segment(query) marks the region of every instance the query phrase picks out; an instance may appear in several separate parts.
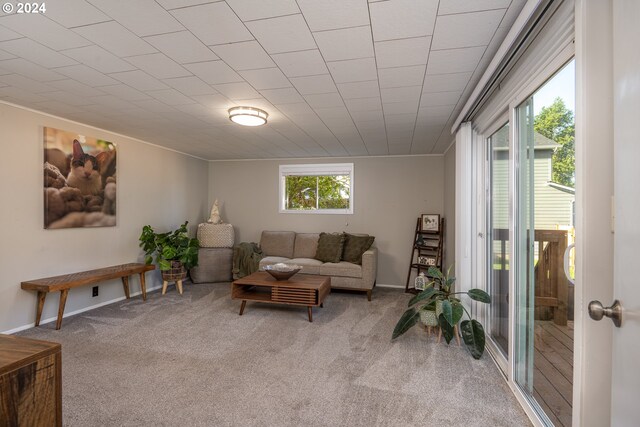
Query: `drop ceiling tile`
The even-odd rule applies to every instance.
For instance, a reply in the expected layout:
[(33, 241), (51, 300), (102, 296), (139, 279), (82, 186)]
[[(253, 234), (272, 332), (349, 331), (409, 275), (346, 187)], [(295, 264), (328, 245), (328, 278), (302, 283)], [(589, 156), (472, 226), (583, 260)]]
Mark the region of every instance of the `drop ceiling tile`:
[(435, 74), (427, 74), (424, 81), (423, 90), (424, 93), (436, 92), (459, 91), (464, 90), (468, 83), (472, 75), (472, 72), (465, 72), (461, 73)]
[(330, 75), (321, 75), (317, 76), (299, 77), (289, 79), (291, 82), (302, 95), (336, 92), (336, 87)]
[(243, 81), (242, 77), (221, 60), (216, 61), (211, 61), (189, 64), (185, 64), (184, 67), (205, 82), (211, 84), (219, 84), (235, 82), (241, 82)]
[(389, 88), (381, 89), (381, 94), (382, 100), (384, 104), (389, 103), (401, 102), (405, 102), (417, 105), (421, 94), (422, 86), (410, 86), (408, 87), (403, 87)]
[(312, 75), (327, 74), (328, 70), (319, 50), (315, 49), (303, 51), (277, 54), (271, 56), (286, 76), (291, 77), (308, 76)]
[(143, 39), (148, 42), (156, 48), (175, 61), (181, 64), (214, 60), (220, 59), (213, 52), (189, 31), (182, 31), (178, 32), (146, 37)]
[(159, 79), (181, 77), (190, 76), (191, 73), (171, 59), (161, 53), (152, 54), (128, 57), (127, 60), (142, 70)]
[(130, 71), (110, 74), (110, 76), (134, 88), (142, 91), (168, 89), (168, 88), (165, 84), (140, 70)]
[(299, 125), (305, 125), (303, 119), (295, 118), (295, 116), (305, 115), (306, 116), (313, 116), (307, 119), (309, 123), (314, 121), (317, 125), (322, 123), (313, 110), (306, 102), (301, 103), (297, 103), (277, 104), (276, 106), (280, 112), (290, 117), (294, 117), (293, 121)]
[[(339, 122), (344, 126), (353, 126), (353, 122), (350, 117), (349, 112), (340, 100), (340, 103), (330, 107), (316, 107), (312, 106), (315, 112), (327, 125), (331, 122), (333, 126), (337, 126)], [(312, 97), (323, 97), (327, 95), (334, 95), (340, 97), (336, 94), (325, 94), (321, 95), (309, 95)], [(333, 104), (332, 100), (325, 98), (327, 104)], [(322, 98), (318, 98), (316, 99), (322, 102)], [(311, 105), (311, 101), (307, 103)]]
[(117, 84), (118, 82), (112, 78), (87, 66), (79, 64), (67, 67), (62, 67), (56, 68), (57, 72), (66, 76), (89, 86), (96, 87), (100, 86)]
[(249, 21), (280, 16), (296, 14), (300, 12), (295, 0), (227, 0), (227, 2), (239, 17), (243, 21)]
[(504, 9), (510, 6), (511, 0), (475, 0), (471, 1), (467, 0), (440, 0), (440, 4), (438, 14), (441, 15), (453, 14), (478, 11), (496, 9)]
[(211, 110), (224, 110), (225, 114), (222, 123), (230, 123), (226, 111), (230, 108), (237, 105), (232, 101), (228, 99), (228, 98), (221, 94), (215, 94), (211, 95), (203, 95), (191, 96), (198, 102)]
[(416, 112), (404, 114), (387, 114), (385, 111), (385, 123), (387, 129), (398, 129), (403, 127), (413, 129), (417, 116)]
[(378, 78), (375, 60), (374, 58), (364, 58), (362, 59), (348, 60), (333, 62), (328, 62), (327, 65), (335, 82), (340, 83), (374, 80)]
[(8, 40), (17, 39), (23, 37), (23, 36), (13, 31), (12, 31), (5, 27), (0, 24), (0, 41), (4, 41)]
[(89, 41), (70, 30), (55, 22), (41, 14), (14, 14), (2, 18), (2, 25), (52, 49), (58, 50), (85, 46), (90, 44)]
[(319, 109), (331, 107), (343, 107), (344, 103), (340, 95), (336, 91), (336, 93), (315, 94), (309, 95), (305, 95), (304, 97), (310, 106), (315, 109)]
[(230, 83), (214, 85), (215, 89), (228, 98), (233, 100), (242, 99), (255, 98), (260, 97), (260, 94), (246, 82), (240, 82), (238, 83)]
[(134, 33), (141, 37), (151, 35), (179, 31), (184, 29), (174, 17), (153, 0), (120, 1), (106, 0), (87, 0)]
[(0, 97), (4, 100), (12, 101), (20, 103), (29, 103), (44, 102), (48, 99), (43, 96), (31, 93), (19, 88), (10, 86), (0, 87)]
[(455, 92), (442, 92), (426, 93), (422, 95), (420, 103), (420, 107), (430, 107), (448, 105), (456, 105), (460, 98), (461, 92), (453, 91)]
[(102, 72), (103, 73), (109, 73), (135, 70), (135, 67), (129, 63), (121, 59), (102, 48), (95, 45), (91, 45), (89, 46), (61, 51), (65, 55), (71, 57), (77, 61)]
[[(156, 49), (115, 21), (108, 22), (90, 25), (74, 29), (74, 31), (96, 44), (104, 48), (108, 51), (120, 57), (155, 53)], [(70, 45), (65, 48), (70, 48)]]
[[(105, 113), (104, 107), (115, 109), (124, 109), (128, 108), (132, 106), (130, 103), (112, 95), (101, 95), (97, 96), (88, 98), (93, 103), (97, 104), (103, 108), (101, 111), (98, 107), (98, 112)], [(83, 108), (89, 108), (88, 106)]]
[(134, 104), (148, 111), (156, 113), (171, 113), (175, 111), (172, 107), (157, 100), (153, 99), (148, 99), (150, 100), (133, 101)]
[(383, 68), (378, 71), (379, 80), (381, 88), (389, 88), (422, 85), (424, 78), (426, 66), (424, 65), (419, 65), (415, 66), (390, 68)]
[(313, 0), (298, 0), (298, 3), (312, 32), (360, 26), (365, 25), (369, 25), (369, 12), (366, 1), (358, 0), (325, 0), (321, 1)]
[(218, 92), (215, 89), (197, 77), (193, 76), (181, 77), (168, 79), (164, 79), (163, 82), (168, 85), (179, 91), (183, 94), (187, 96), (199, 95), (214, 94)]
[(313, 49), (317, 47), (313, 37), (304, 19), (300, 13), (295, 15), (285, 16), (249, 22), (246, 25), (260, 43), (269, 54), (281, 53), (304, 50)]
[(295, 88), (284, 88), (282, 89), (277, 89), (261, 90), (260, 93), (268, 100), (274, 104), (301, 103), (305, 101), (304, 100)]
[(337, 84), (340, 93), (345, 100), (349, 99), (360, 98), (367, 98), (379, 96), (380, 92), (377, 80), (372, 81), (347, 83)]
[(398, 141), (389, 141), (389, 155), (406, 155), (410, 154), (411, 145), (410, 142), (406, 142), (406, 139)]
[(358, 122), (359, 121), (378, 121), (381, 123), (383, 123), (384, 118), (382, 110), (371, 110), (369, 111), (351, 111), (351, 115), (354, 120)]
[(0, 70), (5, 70), (4, 74), (14, 73), (26, 76), (27, 77), (42, 82), (65, 79), (65, 76), (21, 58), (16, 58), (0, 61)]
[(69, 79), (67, 80), (55, 81), (48, 83), (49, 85), (64, 91), (70, 92), (74, 95), (84, 97), (97, 96), (105, 93), (102, 91), (89, 86), (74, 80)]
[(469, 13), (440, 16), (437, 19), (431, 48), (435, 50), (448, 49), (488, 45), (505, 13), (505, 9)]
[(378, 69), (386, 68), (407, 66), (420, 65), (426, 64), (429, 53), (429, 48), (432, 37), (419, 37), (397, 40), (376, 42), (375, 47)]
[(370, 5), (371, 20), (373, 31), (373, 36), (375, 41), (391, 40), (432, 35), (438, 9), (438, 0), (391, 0)]
[(101, 86), (100, 89), (102, 91), (120, 98), (127, 101), (134, 101), (150, 99), (150, 97), (144, 93), (123, 84), (118, 84), (114, 85), (106, 86)]
[(111, 20), (111, 18), (84, 0), (65, 0), (56, 2), (54, 7), (47, 8), (46, 15), (48, 18), (52, 19), (67, 28), (88, 25)]
[(255, 41), (245, 42), (214, 46), (211, 49), (223, 60), (236, 71), (254, 69), (275, 67), (275, 64), (260, 45)]
[(427, 68), (427, 74), (441, 74), (474, 71), (483, 55), (485, 50), (484, 46), (458, 49), (431, 51), (429, 61)]
[(291, 87), (291, 84), (284, 74), (280, 70), (279, 68), (266, 68), (268, 69), (248, 70), (238, 72), (242, 77), (257, 90), (271, 89)]
[(405, 102), (383, 103), (383, 108), (385, 116), (388, 114), (390, 115), (399, 114), (407, 114), (416, 113), (418, 109), (418, 102), (417, 100), (414, 102)]
[(0, 83), (4, 83), (6, 85), (15, 87), (19, 89), (27, 92), (34, 93), (46, 92), (54, 90), (52, 87), (53, 86), (60, 81), (49, 82), (45, 84), (24, 76), (16, 74), (11, 74), (7, 75), (0, 76)]
[(366, 58), (374, 56), (373, 44), (371, 38), (371, 30), (369, 26), (358, 27), (319, 32), (314, 33), (314, 37), (325, 61), (336, 61), (349, 59)]
[(347, 107), (351, 112), (357, 111), (361, 111), (382, 110), (382, 105), (381, 100), (379, 96), (375, 97), (365, 98), (345, 99), (344, 101)]
[(196, 102), (194, 100), (184, 95), (178, 91), (174, 89), (165, 89), (167, 90), (152, 91), (148, 91), (147, 94), (168, 105), (172, 106), (179, 105), (193, 104)]
[(25, 37), (20, 39), (0, 42), (0, 49), (45, 67), (50, 68), (73, 65), (78, 63), (76, 61), (36, 42)]
[(206, 45), (213, 45), (253, 40), (253, 36), (251, 34), (229, 6), (224, 2), (218, 2), (172, 10), (171, 12), (180, 22)]

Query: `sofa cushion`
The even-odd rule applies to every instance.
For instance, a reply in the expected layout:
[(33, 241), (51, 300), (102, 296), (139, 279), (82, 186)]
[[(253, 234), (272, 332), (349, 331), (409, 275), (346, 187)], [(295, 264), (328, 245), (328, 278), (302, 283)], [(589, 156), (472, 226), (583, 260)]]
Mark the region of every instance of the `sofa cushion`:
[(315, 259), (325, 262), (331, 262), (338, 263), (341, 257), (345, 238), (343, 233), (323, 233), (320, 234), (315, 255)]
[(357, 264), (362, 264), (362, 256), (371, 246), (375, 238), (374, 236), (364, 235), (356, 235), (345, 233), (345, 241), (341, 260)]
[(314, 258), (316, 253), (317, 246), (319, 237), (319, 233), (297, 233), (295, 239), (294, 251), (293, 258)]
[(271, 256), (291, 258), (293, 257), (294, 244), (296, 233), (291, 231), (263, 231), (261, 237), (260, 246), (265, 256)]
[(299, 265), (303, 267), (300, 273), (307, 274), (320, 274), (320, 268), (323, 264), (323, 262), (312, 258), (295, 258), (285, 262), (291, 264)]
[(362, 276), (362, 266), (348, 262), (342, 261), (337, 263), (332, 263), (328, 262), (321, 265), (319, 269), (319, 275), (336, 276), (346, 277), (361, 278)]
[(259, 265), (260, 269), (267, 265), (270, 265), (278, 263), (292, 263), (290, 262), (290, 258), (273, 256), (269, 256), (261, 259)]

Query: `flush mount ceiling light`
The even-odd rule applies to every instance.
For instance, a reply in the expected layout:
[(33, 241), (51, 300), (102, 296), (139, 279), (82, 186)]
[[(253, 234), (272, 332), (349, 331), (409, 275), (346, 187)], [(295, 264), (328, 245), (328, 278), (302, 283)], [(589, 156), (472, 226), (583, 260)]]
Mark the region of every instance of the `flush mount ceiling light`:
[(257, 126), (264, 125), (267, 121), (268, 113), (263, 110), (257, 108), (251, 107), (235, 107), (228, 110), (230, 120), (238, 124), (245, 126)]

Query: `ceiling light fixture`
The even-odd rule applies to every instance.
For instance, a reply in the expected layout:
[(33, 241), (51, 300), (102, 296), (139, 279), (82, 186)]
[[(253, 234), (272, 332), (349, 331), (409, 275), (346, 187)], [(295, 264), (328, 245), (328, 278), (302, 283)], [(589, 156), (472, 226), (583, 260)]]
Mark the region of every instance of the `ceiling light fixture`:
[(245, 126), (258, 126), (266, 124), (268, 116), (268, 113), (263, 110), (257, 108), (251, 107), (234, 107), (228, 110), (230, 120), (238, 124)]

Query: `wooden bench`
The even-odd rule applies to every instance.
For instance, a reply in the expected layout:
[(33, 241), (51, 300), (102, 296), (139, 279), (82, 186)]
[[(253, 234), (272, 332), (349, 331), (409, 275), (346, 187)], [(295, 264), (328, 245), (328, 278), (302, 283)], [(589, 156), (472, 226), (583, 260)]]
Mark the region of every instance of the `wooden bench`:
[(156, 269), (154, 265), (148, 265), (140, 263), (131, 263), (52, 277), (26, 281), (21, 282), (21, 288), (27, 290), (34, 290), (38, 292), (37, 310), (36, 317), (35, 326), (39, 326), (46, 296), (50, 292), (60, 291), (60, 298), (58, 314), (56, 325), (56, 330), (61, 329), (63, 314), (69, 289), (77, 287), (113, 279), (121, 278), (126, 298), (130, 299), (129, 280), (129, 276), (136, 274), (140, 274), (140, 280), (142, 296), (143, 300), (146, 300), (146, 291), (145, 272)]

